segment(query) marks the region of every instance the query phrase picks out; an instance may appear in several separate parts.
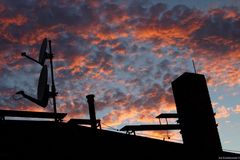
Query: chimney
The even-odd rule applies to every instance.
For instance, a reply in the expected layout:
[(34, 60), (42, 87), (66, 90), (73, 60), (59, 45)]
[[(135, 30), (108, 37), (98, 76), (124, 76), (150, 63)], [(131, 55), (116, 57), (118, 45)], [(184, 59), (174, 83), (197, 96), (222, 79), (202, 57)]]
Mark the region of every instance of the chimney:
[(92, 94), (86, 96), (89, 107), (89, 111), (91, 124), (91, 128), (95, 130), (97, 129), (96, 120), (95, 108), (94, 101), (94, 97), (96, 97)]
[(192, 73), (185, 73), (172, 82), (172, 86), (174, 97), (176, 104), (181, 130), (184, 145), (191, 149), (198, 151), (209, 153), (217, 155), (222, 152), (221, 142), (219, 136), (217, 127), (211, 102), (209, 94), (206, 80), (204, 75)]

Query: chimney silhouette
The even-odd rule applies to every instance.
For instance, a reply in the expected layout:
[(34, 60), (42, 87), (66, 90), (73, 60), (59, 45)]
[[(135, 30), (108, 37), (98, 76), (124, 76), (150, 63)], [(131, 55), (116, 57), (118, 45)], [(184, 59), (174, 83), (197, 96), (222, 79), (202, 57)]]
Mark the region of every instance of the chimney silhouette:
[(94, 99), (95, 96), (92, 94), (86, 96), (89, 107), (89, 111), (91, 124), (91, 128), (95, 130), (97, 129), (96, 118), (95, 110)]
[(184, 145), (188, 148), (192, 150), (200, 151), (206, 153), (210, 153), (215, 155), (219, 155), (222, 150), (221, 144), (214, 115), (210, 98), (209, 94), (206, 80), (204, 75), (192, 73), (185, 73), (172, 82), (172, 87), (175, 101), (179, 118), (180, 127)]

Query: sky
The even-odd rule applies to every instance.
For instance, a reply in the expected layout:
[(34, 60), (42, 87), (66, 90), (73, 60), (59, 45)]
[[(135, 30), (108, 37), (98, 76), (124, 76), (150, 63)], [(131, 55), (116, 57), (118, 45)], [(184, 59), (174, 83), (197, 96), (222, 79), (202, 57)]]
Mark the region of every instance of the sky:
[[(240, 14), (239, 10), (240, 0), (206, 0), (202, 1), (194, 0), (104, 0), (100, 1), (96, 0), (27, 0), (23, 1), (15, 0), (0, 0), (0, 7), (0, 86), (0, 109), (40, 111), (54, 111), (50, 100), (48, 107), (42, 108), (25, 99), (16, 100), (13, 96), (17, 91), (22, 90), (33, 97), (37, 97), (37, 87), (39, 74), (41, 70), (41, 66), (21, 56), (21, 52), (25, 52), (32, 57), (38, 59), (39, 50), (43, 39), (48, 37), (52, 42), (52, 48), (54, 55), (54, 67), (55, 81), (58, 94), (57, 99), (57, 111), (69, 113), (65, 120), (72, 118), (88, 118), (88, 108), (85, 96), (89, 94), (95, 94), (96, 115), (101, 121), (106, 129), (112, 129), (111, 127), (119, 129), (125, 125), (136, 124), (157, 124), (158, 120), (154, 118), (161, 113), (176, 112), (176, 108), (170, 83), (184, 72), (194, 72), (191, 60), (194, 60), (197, 72), (206, 76), (210, 95), (214, 110), (223, 149), (240, 151), (240, 61)], [(138, 135), (163, 138), (169, 135), (172, 141), (181, 139), (179, 132), (143, 132)]]

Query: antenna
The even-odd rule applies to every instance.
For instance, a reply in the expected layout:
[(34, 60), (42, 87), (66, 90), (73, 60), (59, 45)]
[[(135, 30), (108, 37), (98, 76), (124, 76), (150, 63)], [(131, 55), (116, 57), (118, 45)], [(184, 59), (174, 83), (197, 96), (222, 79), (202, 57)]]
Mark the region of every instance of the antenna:
[(194, 60), (192, 60), (192, 61), (193, 66), (194, 70), (195, 75), (197, 72), (195, 66)]
[(57, 121), (57, 116), (56, 101), (56, 97), (58, 93), (56, 91), (54, 80), (53, 66), (53, 62), (52, 59), (53, 61), (53, 56), (51, 44), (51, 40), (47, 41), (49, 42), (49, 51), (48, 58), (50, 59), (51, 73), (51, 79), (52, 83), (51, 90), (51, 96), (53, 99), (53, 105), (55, 117), (55, 121)]
[[(53, 55), (51, 46), (51, 42), (50, 40), (48, 41), (46, 37), (42, 42), (39, 54), (39, 58), (38, 61), (34, 59), (29, 56), (24, 52), (21, 55), (39, 64), (43, 67), (40, 74), (38, 85), (37, 99), (25, 94), (24, 91), (20, 91), (15, 94), (20, 94), (25, 98), (43, 107), (46, 107), (48, 103), (48, 99), (51, 98), (53, 98), (53, 105), (55, 117), (55, 121), (57, 121), (57, 115), (56, 102), (56, 98), (57, 94), (54, 80), (53, 63)], [(46, 59), (49, 59), (50, 61), (51, 73), (51, 83), (52, 81), (51, 89), (51, 93), (49, 90), (49, 86), (47, 82), (48, 80), (48, 69), (47, 65), (44, 65)], [(48, 44), (49, 46), (49, 53), (46, 52), (47, 46)]]

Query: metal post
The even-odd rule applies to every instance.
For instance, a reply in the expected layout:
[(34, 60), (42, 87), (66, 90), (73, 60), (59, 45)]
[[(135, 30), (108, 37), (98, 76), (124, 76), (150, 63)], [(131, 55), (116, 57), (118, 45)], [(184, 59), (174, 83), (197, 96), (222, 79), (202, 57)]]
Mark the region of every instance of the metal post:
[(192, 62), (195, 74), (197, 74), (197, 73), (196, 69), (195, 64), (193, 59)]
[(57, 115), (56, 100), (56, 94), (57, 96), (54, 80), (53, 65), (52, 58), (53, 60), (53, 57), (51, 45), (51, 40), (49, 40), (49, 54), (51, 69), (51, 79), (52, 83), (51, 90), (53, 101), (53, 105), (55, 117), (55, 122), (57, 122)]

